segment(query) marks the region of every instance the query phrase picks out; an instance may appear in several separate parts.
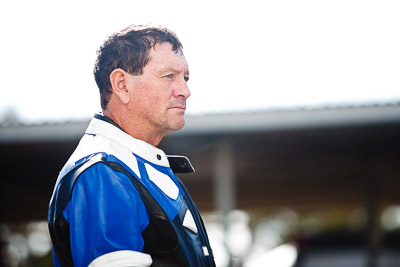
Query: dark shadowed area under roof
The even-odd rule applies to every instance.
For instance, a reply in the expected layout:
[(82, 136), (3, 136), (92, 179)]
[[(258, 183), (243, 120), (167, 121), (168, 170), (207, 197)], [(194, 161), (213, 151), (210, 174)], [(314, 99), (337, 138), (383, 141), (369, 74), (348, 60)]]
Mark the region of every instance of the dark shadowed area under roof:
[[(400, 198), (395, 188), (400, 188), (400, 166), (399, 161), (400, 141), (400, 105), (396, 104), (363, 106), (252, 112), (187, 116), (187, 124), (183, 130), (165, 137), (159, 146), (169, 154), (183, 154), (188, 156), (196, 169), (195, 174), (181, 176), (201, 211), (211, 211), (217, 209), (218, 195), (215, 178), (216, 152), (221, 143), (229, 143), (233, 163), (234, 187), (232, 188), (235, 207), (250, 210), (271, 210), (280, 207), (291, 207), (300, 209), (365, 206), (370, 195), (382, 205), (400, 202)], [(2, 177), (0, 213), (3, 221), (46, 220), (47, 207), (56, 178), (63, 165), (73, 151), (89, 122), (89, 121), (26, 125), (20, 124), (0, 128), (0, 160), (3, 171)]]

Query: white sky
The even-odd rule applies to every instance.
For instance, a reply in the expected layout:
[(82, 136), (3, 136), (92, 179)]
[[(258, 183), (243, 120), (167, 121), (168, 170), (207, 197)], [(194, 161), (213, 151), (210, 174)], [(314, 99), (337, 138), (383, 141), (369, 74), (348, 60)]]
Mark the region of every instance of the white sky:
[(322, 0), (226, 1), (211, 0), (205, 1), (117, 1), (26, 1), (0, 1), (0, 113), (13, 105), (24, 121), (50, 121), (64, 119), (90, 118), (99, 109), (97, 88), (93, 78), (92, 71), (97, 49), (106, 37), (132, 23), (144, 23), (161, 24), (176, 31), (184, 46), (184, 51), (189, 64), (191, 76), (189, 83), (192, 95), (188, 102), (188, 113), (195, 113), (327, 104), (400, 101), (400, 1), (337, 0), (327, 1)]

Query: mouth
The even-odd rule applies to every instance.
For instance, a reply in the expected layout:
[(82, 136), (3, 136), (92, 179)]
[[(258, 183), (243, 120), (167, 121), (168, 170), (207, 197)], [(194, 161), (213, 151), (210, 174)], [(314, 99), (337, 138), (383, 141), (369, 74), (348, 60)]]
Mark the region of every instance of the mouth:
[(168, 108), (170, 109), (177, 109), (185, 111), (186, 109), (186, 103), (182, 102), (181, 103), (177, 103), (173, 104)]
[(173, 106), (169, 108), (172, 109), (178, 109), (186, 111), (184, 110), (186, 110), (186, 106), (184, 105), (181, 105), (177, 106)]

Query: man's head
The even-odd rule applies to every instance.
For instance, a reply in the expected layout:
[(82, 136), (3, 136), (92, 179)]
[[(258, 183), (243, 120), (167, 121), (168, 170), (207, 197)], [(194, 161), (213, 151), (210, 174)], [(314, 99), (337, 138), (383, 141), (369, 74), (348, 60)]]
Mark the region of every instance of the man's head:
[(159, 141), (168, 133), (181, 129), (184, 125), (184, 115), (186, 107), (186, 99), (191, 95), (187, 83), (189, 76), (188, 65), (182, 51), (182, 46), (175, 34), (165, 28), (141, 26), (132, 26), (110, 37), (100, 49), (95, 69), (95, 78), (100, 90), (102, 106), (104, 114), (113, 119), (130, 135), (154, 145), (158, 145)]
[(98, 51), (94, 71), (94, 76), (100, 92), (101, 104), (102, 109), (106, 109), (109, 100), (112, 93), (110, 81), (110, 75), (113, 70), (119, 68), (131, 74), (138, 75), (143, 74), (143, 69), (149, 60), (149, 52), (156, 44), (166, 42), (171, 43), (174, 51), (177, 52), (183, 48), (175, 33), (163, 27), (159, 26), (132, 25), (119, 32), (115, 33), (107, 39)]

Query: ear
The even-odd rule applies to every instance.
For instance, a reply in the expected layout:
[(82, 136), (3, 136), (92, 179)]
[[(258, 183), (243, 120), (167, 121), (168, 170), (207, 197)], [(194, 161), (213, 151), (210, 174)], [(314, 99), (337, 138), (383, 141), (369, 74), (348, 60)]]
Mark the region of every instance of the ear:
[(119, 68), (115, 69), (114, 69), (110, 75), (110, 81), (112, 88), (113, 92), (120, 100), (123, 104), (128, 104), (130, 100), (129, 89), (128, 91), (127, 82), (127, 77), (128, 73), (123, 70)]

